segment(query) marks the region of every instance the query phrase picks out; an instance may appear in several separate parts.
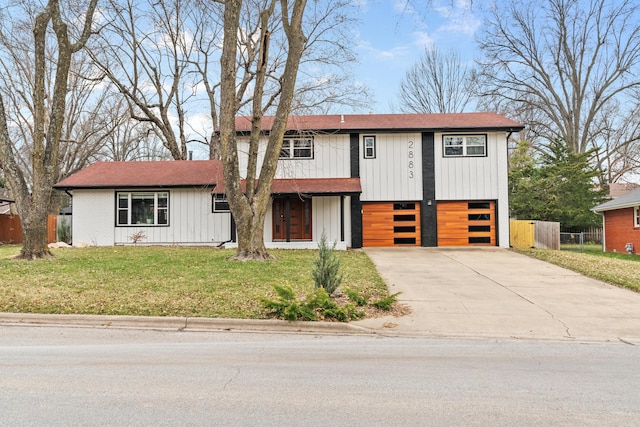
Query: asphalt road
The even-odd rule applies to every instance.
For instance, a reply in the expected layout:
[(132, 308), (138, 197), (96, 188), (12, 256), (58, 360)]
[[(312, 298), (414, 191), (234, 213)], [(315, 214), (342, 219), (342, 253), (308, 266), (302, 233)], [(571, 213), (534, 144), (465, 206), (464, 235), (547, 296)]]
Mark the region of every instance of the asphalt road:
[(598, 425), (640, 425), (640, 348), (623, 343), (496, 340), (462, 340), (404, 337), (229, 333), (10, 326), (0, 326), (0, 424), (10, 426), (135, 426), (214, 425), (278, 426), (330, 425), (335, 426), (512, 425)]

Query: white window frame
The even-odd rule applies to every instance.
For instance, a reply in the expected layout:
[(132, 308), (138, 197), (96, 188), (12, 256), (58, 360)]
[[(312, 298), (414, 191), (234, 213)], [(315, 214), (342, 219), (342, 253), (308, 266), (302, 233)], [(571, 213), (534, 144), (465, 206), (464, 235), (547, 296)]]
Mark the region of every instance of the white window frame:
[(640, 228), (640, 206), (635, 206), (634, 209), (634, 228)]
[(364, 159), (376, 159), (376, 136), (363, 136), (363, 151)]
[[(487, 134), (470, 134), (466, 135), (452, 134), (442, 136), (443, 148), (443, 157), (487, 157)], [(470, 144), (473, 140), (479, 138), (483, 139), (482, 144)], [(456, 148), (461, 149), (459, 153), (453, 153), (446, 149)], [(479, 147), (483, 148), (482, 153), (472, 152)], [(453, 145), (454, 140), (457, 144)]]
[[(170, 195), (168, 191), (123, 191), (121, 192), (116, 192), (116, 227), (123, 227), (139, 226), (149, 227), (164, 227), (169, 226), (169, 199)], [(147, 200), (152, 200), (152, 205), (149, 207), (151, 216), (147, 215), (146, 221), (133, 223), (134, 216), (133, 209), (133, 201), (143, 196)], [(166, 205), (161, 207), (158, 200), (166, 199)], [(126, 222), (121, 222), (121, 216), (123, 212), (126, 217)], [(121, 204), (121, 200), (127, 202), (123, 207)], [(159, 222), (164, 216), (164, 222)]]
[[(279, 159), (284, 160), (290, 159), (291, 160), (306, 160), (314, 158), (314, 142), (313, 137), (284, 137), (282, 147), (280, 152)], [(310, 153), (307, 155), (301, 155), (302, 152), (308, 152)]]
[[(226, 213), (230, 212), (230, 209), (226, 195), (227, 194), (213, 194), (212, 199), (212, 213)], [(226, 204), (226, 209), (224, 208)]]

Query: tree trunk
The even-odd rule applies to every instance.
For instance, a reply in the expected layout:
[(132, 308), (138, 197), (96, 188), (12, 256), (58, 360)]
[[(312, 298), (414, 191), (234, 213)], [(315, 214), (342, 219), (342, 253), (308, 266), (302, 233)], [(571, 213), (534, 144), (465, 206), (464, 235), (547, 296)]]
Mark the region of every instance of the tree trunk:
[(47, 224), (48, 210), (34, 204), (31, 207), (30, 212), (25, 216), (21, 217), (27, 219), (22, 222), (23, 238), (23, 247), (17, 258), (28, 260), (51, 257), (52, 255), (48, 247), (48, 233)]
[[(19, 258), (32, 259), (52, 256), (48, 248), (47, 219), (51, 202), (52, 186), (59, 170), (59, 151), (62, 127), (66, 113), (66, 97), (68, 93), (68, 78), (72, 55), (82, 49), (91, 34), (91, 26), (97, 0), (91, 0), (86, 13), (84, 27), (79, 38), (74, 44), (70, 42), (68, 25), (63, 21), (58, 0), (50, 0), (36, 17), (33, 30), (34, 40), (33, 114), (32, 184), (28, 185), (22, 172), (17, 163), (8, 132), (3, 100), (0, 96), (0, 161), (13, 193), (21, 220), (23, 232), (23, 246)], [(53, 50), (57, 56), (55, 63), (51, 65), (55, 70), (54, 91), (48, 103), (50, 107), (47, 112), (45, 76), (47, 65), (47, 49), (46, 45), (48, 28), (51, 23), (57, 43)]]
[(236, 223), (238, 235), (238, 251), (232, 258), (236, 260), (244, 261), (249, 260), (265, 260), (273, 258), (266, 249), (264, 242), (264, 222), (254, 221), (252, 216), (246, 216), (244, 220)]
[[(304, 50), (306, 39), (302, 30), (302, 17), (306, 4), (305, 0), (295, 1), (290, 17), (287, 0), (280, 0), (283, 28), (286, 34), (288, 45), (287, 57), (281, 81), (279, 102), (276, 110), (274, 124), (271, 130), (257, 183), (254, 188), (257, 170), (257, 143), (262, 132), (260, 124), (263, 111), (257, 100), (262, 99), (264, 80), (258, 77), (254, 88), (253, 121), (251, 140), (255, 142), (249, 151), (248, 167), (246, 173), (246, 190), (243, 189), (239, 165), (235, 129), (235, 116), (239, 104), (236, 92), (237, 64), (236, 64), (238, 28), (242, 0), (230, 0), (225, 2), (224, 23), (224, 36), (221, 63), (220, 137), (225, 190), (238, 229), (238, 249), (235, 259), (249, 259), (262, 260), (270, 258), (264, 244), (264, 223), (271, 196), (271, 187), (276, 171), (280, 151), (295, 90), (295, 85), (300, 59)], [(268, 56), (268, 29), (264, 28), (262, 33), (261, 59), (256, 74), (263, 72)], [(262, 12), (267, 15), (273, 12), (272, 8)], [(263, 26), (268, 21), (263, 14)]]

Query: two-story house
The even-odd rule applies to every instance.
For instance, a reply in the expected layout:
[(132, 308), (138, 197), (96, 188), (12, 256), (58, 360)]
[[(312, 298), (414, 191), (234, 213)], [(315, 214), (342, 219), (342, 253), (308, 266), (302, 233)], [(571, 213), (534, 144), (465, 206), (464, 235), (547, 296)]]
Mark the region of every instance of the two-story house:
[[(268, 247), (315, 247), (323, 232), (340, 247), (412, 245), (425, 246), (509, 245), (507, 162), (507, 141), (510, 134), (524, 128), (520, 124), (495, 113), (459, 113), (455, 114), (353, 115), (290, 116), (272, 191), (271, 206), (265, 222), (265, 242)], [(172, 161), (160, 162), (96, 163), (55, 185), (73, 195), (73, 241), (98, 245), (131, 244), (133, 235), (143, 232), (143, 244), (232, 245), (235, 238), (234, 226), (225, 197), (220, 163), (216, 161)], [(236, 123), (241, 171), (246, 167), (250, 120), (238, 116)], [(266, 116), (263, 121), (265, 145), (272, 119)]]

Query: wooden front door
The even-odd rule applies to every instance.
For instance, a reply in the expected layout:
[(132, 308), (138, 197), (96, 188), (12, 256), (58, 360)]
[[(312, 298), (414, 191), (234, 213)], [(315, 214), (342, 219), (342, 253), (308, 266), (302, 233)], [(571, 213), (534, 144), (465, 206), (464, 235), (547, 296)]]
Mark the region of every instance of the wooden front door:
[(311, 199), (301, 199), (298, 197), (290, 198), (277, 198), (273, 200), (272, 216), (273, 218), (273, 241), (282, 240), (288, 241), (293, 240), (311, 240), (312, 236), (311, 229)]

